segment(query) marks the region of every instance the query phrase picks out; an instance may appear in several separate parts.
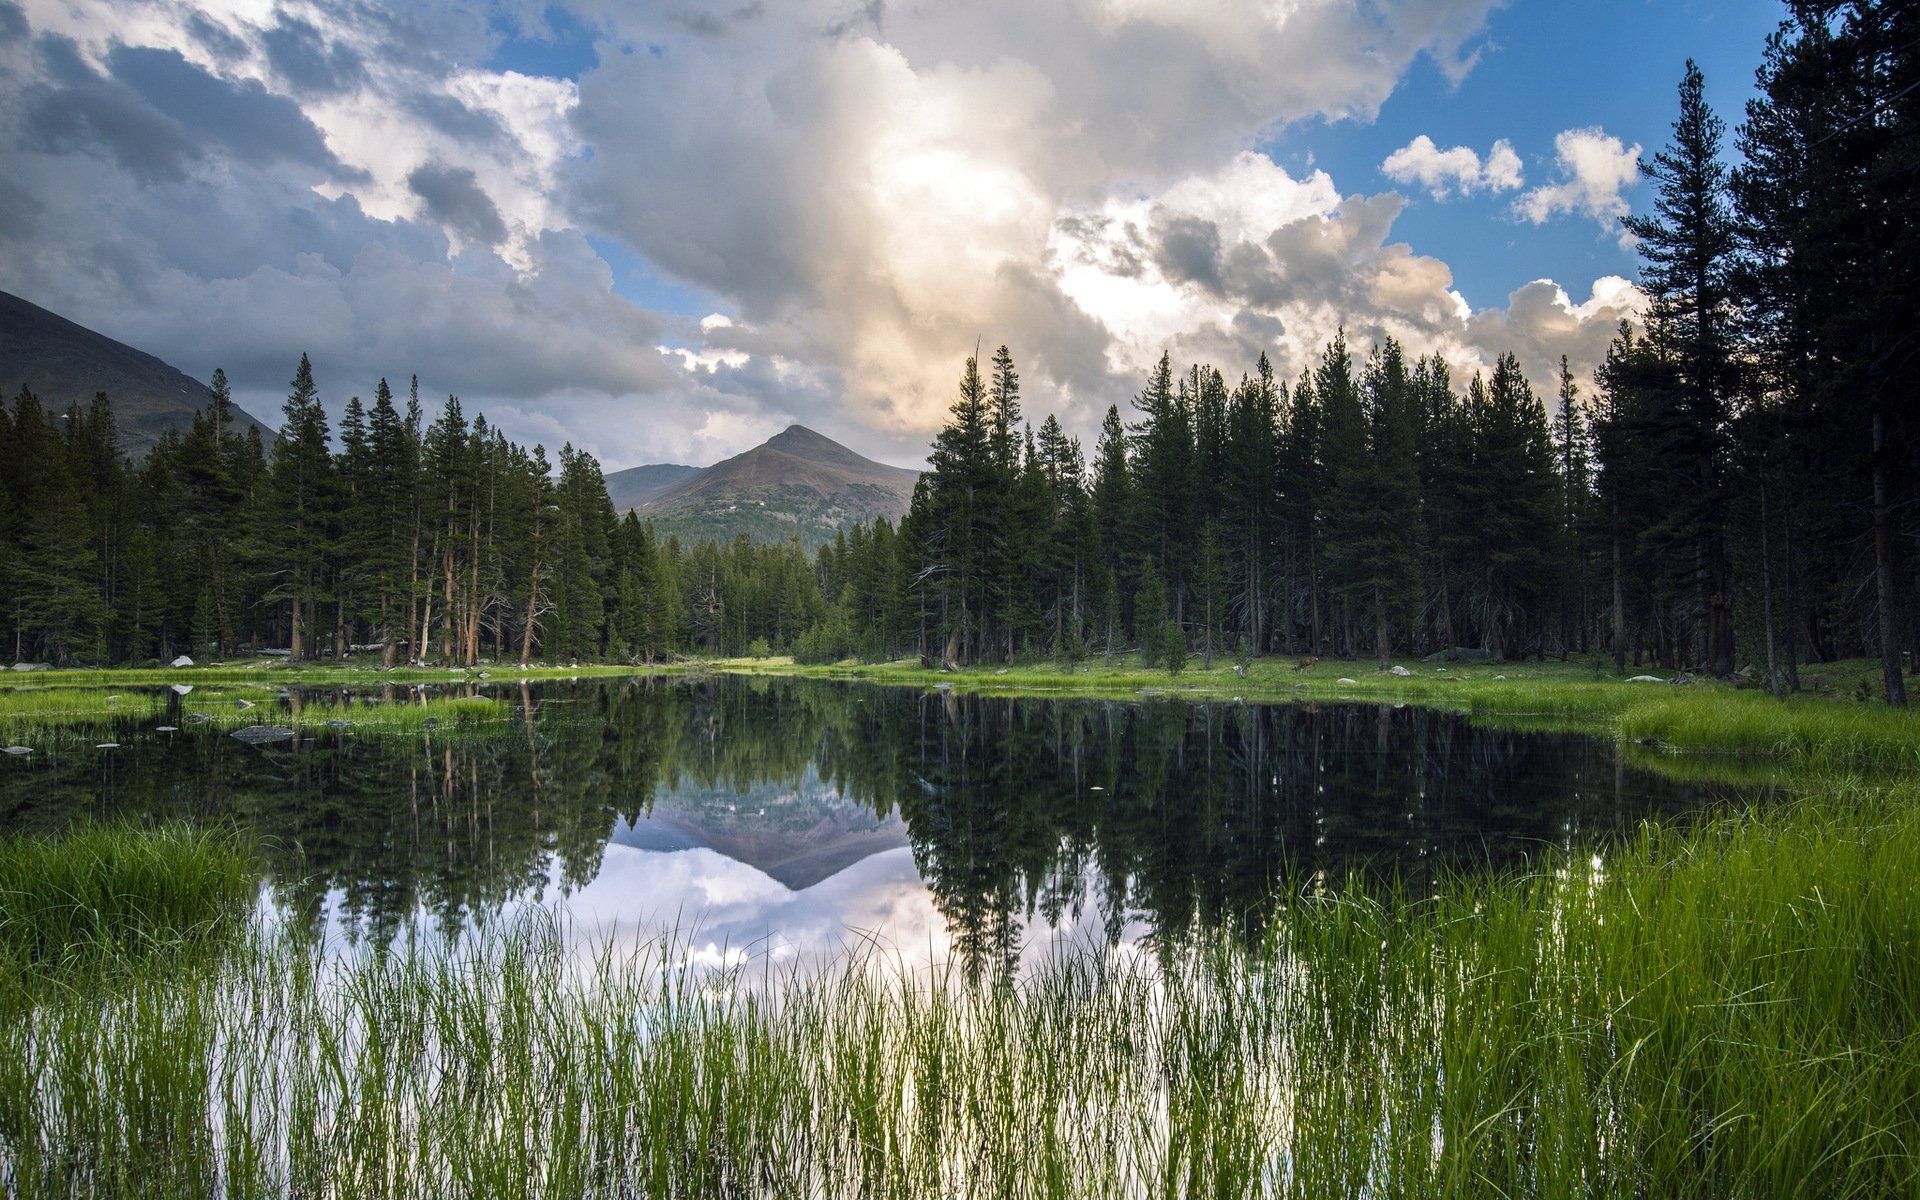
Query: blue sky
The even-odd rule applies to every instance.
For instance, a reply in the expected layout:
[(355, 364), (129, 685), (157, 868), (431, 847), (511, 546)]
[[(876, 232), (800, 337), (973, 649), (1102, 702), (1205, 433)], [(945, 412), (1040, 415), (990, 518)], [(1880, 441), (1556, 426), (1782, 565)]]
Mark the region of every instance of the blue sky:
[[(1311, 163), (1329, 171), (1346, 192), (1397, 187), (1378, 169), (1389, 154), (1423, 133), (1443, 147), (1466, 145), (1484, 155), (1497, 138), (1509, 139), (1522, 159), (1530, 183), (1552, 175), (1554, 135), (1572, 128), (1599, 127), (1652, 155), (1666, 144), (1677, 109), (1676, 89), (1688, 57), (1705, 73), (1709, 100), (1728, 124), (1728, 144), (1750, 97), (1767, 36), (1779, 25), (1783, 7), (1772, 0), (1728, 0), (1716, 3), (1633, 0), (1611, 3), (1521, 0), (1490, 15), (1476, 66), (1456, 84), (1429, 58), (1411, 68), (1374, 120), (1309, 121), (1297, 124), (1261, 148), (1296, 172)], [(1450, 263), (1458, 287), (1474, 305), (1499, 304), (1512, 289), (1540, 276), (1567, 281), (1607, 274), (1636, 275), (1639, 259), (1593, 223), (1562, 220), (1535, 227), (1510, 216), (1511, 195), (1437, 201), (1409, 190), (1409, 205), (1395, 226), (1395, 234)], [(1650, 197), (1644, 184), (1627, 193), (1637, 212), (1645, 209)]]
[(1445, 0), (967, 0), (963, 3), (695, 0), (366, 0), (0, 0), (0, 286), (204, 377), (223, 367), (248, 410), (273, 420), (299, 354), (310, 354), (328, 405), (417, 373), (425, 395), (457, 394), (518, 440), (590, 449), (611, 469), (652, 461), (714, 462), (799, 421), (887, 462), (916, 463), (945, 415), (964, 356), (977, 344), (1008, 344), (1025, 380), (1030, 414), (1054, 413), (1089, 445), (1108, 404), (1126, 406), (1161, 353), (1238, 375), (1266, 353), (1290, 379), (1341, 329), (1362, 349), (1387, 337), (1448, 361), (1461, 381), (1509, 351), (1543, 388), (1563, 354), (1584, 379), (1644, 301), (1615, 217), (1648, 201), (1634, 161), (1666, 143), (1684, 59), (1696, 57), (1727, 123), (1735, 126), (1779, 4)]

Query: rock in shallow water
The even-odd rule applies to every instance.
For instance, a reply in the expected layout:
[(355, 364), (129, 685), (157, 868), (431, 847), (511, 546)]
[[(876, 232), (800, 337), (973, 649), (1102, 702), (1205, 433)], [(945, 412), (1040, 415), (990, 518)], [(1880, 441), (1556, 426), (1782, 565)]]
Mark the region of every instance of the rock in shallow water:
[(295, 731), (289, 727), (256, 725), (234, 730), (230, 736), (249, 744), (262, 744), (288, 740), (295, 736)]
[(24, 746), (16, 745), (5, 747), (2, 752), (13, 755), (25, 755), (33, 752), (32, 748)]

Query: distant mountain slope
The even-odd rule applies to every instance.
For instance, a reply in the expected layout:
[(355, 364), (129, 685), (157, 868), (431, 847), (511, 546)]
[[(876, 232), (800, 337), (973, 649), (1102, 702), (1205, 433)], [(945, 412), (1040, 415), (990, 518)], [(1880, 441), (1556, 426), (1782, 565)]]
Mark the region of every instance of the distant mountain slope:
[[(883, 515), (896, 522), (906, 513), (919, 472), (873, 461), (803, 426), (793, 425), (760, 446), (690, 474), (643, 500), (615, 501), (615, 509), (635, 508), (664, 535), (678, 536), (684, 541), (710, 539), (724, 542), (742, 533), (759, 542), (781, 542), (796, 534), (809, 550), (832, 539), (836, 532)], [(639, 472), (672, 470), (666, 467), (643, 467), (609, 476), (610, 495), (614, 478)]]
[(702, 468), (678, 464), (651, 464), (614, 472), (606, 475), (605, 480), (610, 500), (616, 510), (621, 512), (644, 505), (672, 489), (690, 477), (701, 472)]
[[(153, 356), (74, 323), (17, 296), (0, 292), (0, 398), (10, 404), (23, 385), (34, 392), (47, 412), (62, 412), (76, 403), (83, 407), (104, 391), (112, 404), (124, 449), (136, 456), (152, 446), (167, 428), (184, 428), (207, 401), (209, 387)], [(235, 406), (238, 429), (256, 425), (269, 441), (274, 431)]]

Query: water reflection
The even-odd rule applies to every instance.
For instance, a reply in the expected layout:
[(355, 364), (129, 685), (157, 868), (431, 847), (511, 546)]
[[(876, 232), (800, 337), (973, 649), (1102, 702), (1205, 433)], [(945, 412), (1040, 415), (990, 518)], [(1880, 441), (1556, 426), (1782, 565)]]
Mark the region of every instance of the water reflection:
[[(1701, 803), (1702, 788), (1661, 779), (1624, 764), (1616, 747), (1582, 738), (1472, 728), (1452, 713), (1373, 705), (1263, 705), (985, 698), (841, 684), (725, 678), (501, 686), (483, 693), (507, 699), (502, 718), (477, 728), (319, 729), (290, 742), (250, 746), (176, 714), (88, 730), (0, 771), (0, 829), (51, 829), (79, 817), (238, 823), (256, 834), (287, 920), (387, 940), (422, 918), (440, 930), (461, 928), (515, 906), (566, 895), (577, 920), (609, 928), (697, 922), (725, 946), (827, 947), (849, 936), (948, 940), (973, 971), (1011, 971), (1035, 928), (1083, 928), (1109, 940), (1135, 935), (1172, 945), (1197, 928), (1225, 927), (1258, 937), (1284, 896), (1361, 877), (1425, 888), (1439, 870), (1510, 866), (1549, 847), (1599, 843), (1648, 815)], [(339, 701), (332, 693), (295, 693), (249, 710), (265, 724), (296, 705)]]

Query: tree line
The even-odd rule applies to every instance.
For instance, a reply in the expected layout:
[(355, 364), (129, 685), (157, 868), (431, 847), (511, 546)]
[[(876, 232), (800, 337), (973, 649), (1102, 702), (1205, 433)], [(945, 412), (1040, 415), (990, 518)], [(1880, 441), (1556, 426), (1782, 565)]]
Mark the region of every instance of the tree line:
[(15, 659), (96, 665), (271, 651), (296, 660), (358, 656), (384, 665), (420, 661), (472, 666), (484, 661), (619, 660), (649, 662), (687, 651), (743, 653), (757, 645), (786, 645), (825, 610), (811, 564), (797, 547), (663, 543), (635, 515), (616, 516), (594, 456), (566, 445), (550, 463), (543, 448), (518, 446), (451, 395), (429, 421), (413, 379), (403, 403), (381, 379), (370, 405), (351, 397), (337, 429), (330, 428), (309, 360), (302, 355), (271, 446), (255, 430), (237, 431), (225, 372), (215, 371), (207, 405), (185, 430), (169, 431), (139, 463), (121, 455), (109, 397), (55, 415), (24, 387), (0, 418), (0, 611)]
[(1176, 671), (1191, 655), (1438, 656), (1586, 656), (1728, 675), (1751, 665), (1776, 691), (1797, 688), (1800, 662), (1878, 654), (1887, 701), (1905, 703), (1902, 661), (1920, 642), (1913, 573), (1920, 560), (1920, 438), (1904, 390), (1919, 342), (1920, 19), (1910, 5), (1797, 1), (1769, 44), (1730, 164), (1697, 67), (1687, 63), (1671, 144), (1648, 164), (1654, 210), (1631, 219), (1651, 305), (1638, 327), (1623, 325), (1591, 386), (1562, 366), (1543, 398), (1511, 354), (1458, 387), (1439, 356), (1414, 357), (1391, 339), (1358, 355), (1340, 335), (1291, 382), (1263, 356), (1234, 384), (1218, 367), (1159, 360), (1125, 414), (1110, 406), (1090, 462), (1054, 416), (1027, 421), (1012, 353), (968, 362), (905, 519), (853, 528), (809, 561), (798, 545), (682, 544), (611, 508), (598, 464), (584, 451), (518, 447), (451, 398), (429, 422), (413, 385), (402, 407), (383, 381), (332, 430), (303, 356), (273, 445), (233, 431), (225, 378), (216, 372), (208, 409), (136, 465), (118, 456), (109, 404), (48, 415), (25, 390), (0, 417), (0, 608), (19, 658), (101, 662), (272, 647), (295, 658), (377, 652), (382, 663), (594, 658), (650, 662), (677, 653), (792, 652), (804, 662), (905, 655), (955, 665), (1131, 652)]
[(830, 617), (803, 650), (818, 657), (910, 649), (952, 665), (1044, 654), (1067, 662), (1128, 647), (1174, 670), (1191, 654), (1375, 655), (1384, 669), (1394, 655), (1596, 656), (1726, 676), (1751, 666), (1777, 691), (1797, 688), (1799, 662), (1878, 654), (1887, 701), (1905, 703), (1901, 666), (1920, 642), (1912, 585), (1920, 551), (1920, 438), (1904, 391), (1919, 341), (1920, 17), (1910, 5), (1797, 2), (1770, 41), (1731, 166), (1697, 66), (1687, 63), (1672, 143), (1649, 163), (1654, 211), (1625, 222), (1638, 241), (1651, 305), (1639, 327), (1623, 325), (1587, 395), (1565, 366), (1542, 398), (1510, 354), (1457, 389), (1439, 357), (1412, 358), (1391, 339), (1357, 359), (1341, 335), (1291, 385), (1277, 379), (1265, 355), (1237, 384), (1208, 364), (1177, 371), (1164, 355), (1124, 415), (1110, 407), (1090, 464), (1054, 418), (1023, 423), (1018, 374), (1004, 346), (985, 371), (970, 358), (913, 506), (898, 532), (878, 527), (822, 555)]

